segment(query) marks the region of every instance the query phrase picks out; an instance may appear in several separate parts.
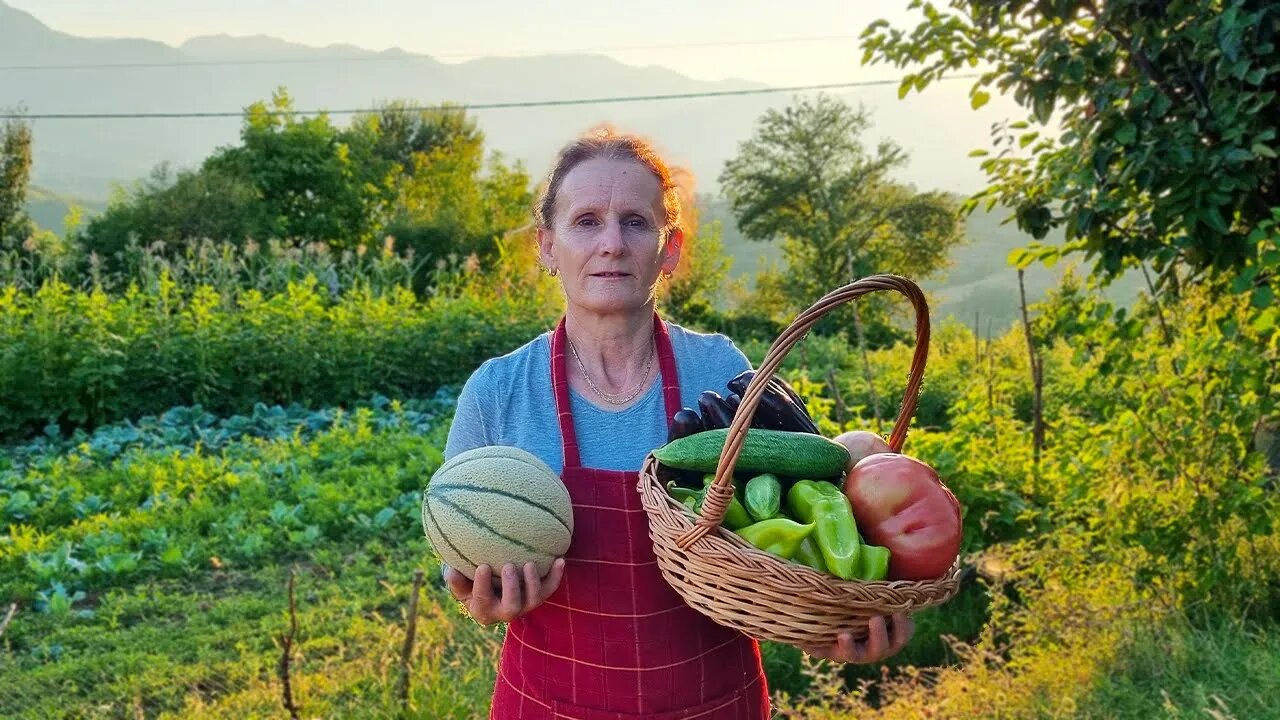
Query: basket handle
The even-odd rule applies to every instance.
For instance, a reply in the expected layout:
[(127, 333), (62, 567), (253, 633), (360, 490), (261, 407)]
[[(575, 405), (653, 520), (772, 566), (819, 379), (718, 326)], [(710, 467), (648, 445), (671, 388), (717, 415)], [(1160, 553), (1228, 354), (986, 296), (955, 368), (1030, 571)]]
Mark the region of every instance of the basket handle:
[(883, 274), (865, 277), (828, 293), (797, 317), (774, 342), (744, 393), (728, 432), (713, 484), (707, 489), (701, 513), (694, 525), (677, 539), (678, 548), (686, 548), (720, 526), (733, 495), (732, 475), (754, 415), (769, 379), (780, 366), (787, 353), (826, 314), (841, 305), (869, 293), (882, 290), (894, 290), (906, 296), (912, 302), (916, 320), (916, 344), (903, 401), (888, 443), (892, 452), (900, 452), (916, 407), (927, 360), (930, 331), (927, 302), (922, 290), (909, 279), (894, 275)]

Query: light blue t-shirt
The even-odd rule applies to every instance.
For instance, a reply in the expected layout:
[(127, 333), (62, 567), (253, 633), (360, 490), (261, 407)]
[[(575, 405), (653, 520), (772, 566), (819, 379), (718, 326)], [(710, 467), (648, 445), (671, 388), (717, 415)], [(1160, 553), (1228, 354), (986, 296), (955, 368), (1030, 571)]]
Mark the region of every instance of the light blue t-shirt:
[[(466, 382), (460, 394), (444, 453), (446, 460), (467, 450), (490, 445), (516, 446), (534, 454), (559, 474), (563, 466), (562, 445), (550, 373), (550, 330), (511, 353), (485, 361)], [(648, 453), (668, 440), (661, 382), (655, 382), (636, 404), (617, 412), (597, 407), (570, 388), (571, 404), (583, 467), (611, 470), (637, 471)], [(681, 406), (697, 409), (697, 397), (707, 389), (728, 396), (727, 381), (751, 367), (749, 360), (733, 342), (725, 335), (698, 333), (666, 321), (681, 387)]]

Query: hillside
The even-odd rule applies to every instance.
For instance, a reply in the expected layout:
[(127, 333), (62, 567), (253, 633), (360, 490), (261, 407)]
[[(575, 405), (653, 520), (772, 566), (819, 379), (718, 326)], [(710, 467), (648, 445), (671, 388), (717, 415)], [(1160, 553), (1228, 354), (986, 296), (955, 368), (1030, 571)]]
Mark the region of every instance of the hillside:
[(87, 221), (91, 216), (105, 209), (105, 204), (68, 197), (40, 187), (31, 187), (28, 191), (26, 211), (40, 228), (50, 230), (60, 235), (66, 234), (65, 220), (72, 207), (77, 207), (83, 212), (83, 220)]
[[(933, 317), (939, 320), (951, 314), (971, 326), (976, 312), (980, 318), (980, 332), (985, 334), (990, 321), (992, 334), (1000, 334), (1019, 319), (1019, 292), (1016, 270), (1006, 263), (1011, 250), (1028, 245), (1033, 239), (1011, 223), (1002, 224), (1009, 211), (997, 208), (989, 213), (980, 208), (965, 220), (967, 243), (954, 249), (951, 255), (951, 266), (943, 276), (922, 281), (921, 286), (931, 294)], [(782, 251), (778, 243), (760, 243), (747, 240), (738, 232), (726, 200), (704, 198), (700, 220), (704, 225), (719, 219), (723, 224), (724, 251), (734, 260), (729, 272), (731, 278), (749, 276), (758, 271), (762, 257), (765, 262), (781, 261)], [(1025, 280), (1028, 302), (1035, 302), (1043, 298), (1048, 290), (1058, 284), (1066, 266), (1060, 263), (1052, 269), (1037, 264), (1027, 269)], [(1145, 285), (1140, 273), (1129, 273), (1118, 280), (1103, 294), (1122, 305), (1130, 303)], [(1049, 237), (1054, 241), (1061, 241), (1061, 234)]]
[[(310, 47), (263, 35), (195, 37), (177, 46), (141, 39), (96, 39), (64, 34), (0, 0), (0, 67), (0, 108), (22, 106), (31, 114), (197, 112), (232, 113), (233, 117), (57, 119), (40, 120), (35, 128), (34, 182), (55, 191), (103, 201), (115, 185), (143, 177), (161, 161), (188, 168), (240, 135), (239, 110), (285, 86), (301, 109), (328, 110), (341, 125), (350, 117), (338, 111), (366, 108), (385, 100), (404, 99), (423, 104), (566, 100), (763, 89), (768, 86), (747, 80), (699, 81), (663, 67), (629, 65), (603, 55), (547, 55), (535, 57), (488, 57), (455, 64), (398, 49), (377, 52), (348, 45)], [(783, 106), (791, 100), (785, 92), (765, 95), (472, 110), (491, 148), (524, 162), (535, 177), (545, 172), (556, 150), (575, 134), (603, 121), (652, 137), (674, 162), (694, 172), (700, 192), (716, 192), (719, 172), (766, 108)], [(900, 178), (923, 188), (971, 191), (979, 176), (968, 151), (986, 140), (987, 115), (979, 113), (957, 119), (950, 110), (961, 84), (900, 102), (894, 87), (886, 85), (835, 92), (850, 102), (864, 104), (873, 116), (868, 144), (890, 136), (914, 156)], [(865, 77), (850, 47), (850, 79)]]
[[(713, 83), (694, 80), (662, 67), (633, 67), (604, 56), (547, 56), (527, 58), (488, 58), (453, 64), (396, 50), (377, 53), (347, 46), (312, 48), (262, 36), (195, 38), (178, 47), (137, 39), (103, 40), (74, 37), (54, 30), (0, 1), (0, 66), (76, 65), (75, 69), (18, 70), (0, 73), (0, 107), (24, 106), (29, 113), (74, 113), (235, 112), (285, 86), (301, 109), (343, 110), (364, 108), (399, 97), (422, 103), (524, 101), (715, 91), (764, 87), (743, 81)], [(677, 103), (633, 103), (474, 111), (491, 147), (526, 162), (535, 175), (544, 172), (556, 149), (573, 134), (604, 121), (652, 135), (680, 164), (689, 166), (702, 181), (709, 183), (763, 110), (783, 96), (723, 97)], [(181, 168), (197, 163), (219, 146), (237, 141), (240, 117), (180, 119), (41, 120), (35, 128), (34, 182), (61, 192), (103, 199), (115, 183), (128, 183), (166, 160)], [(202, 63), (249, 58), (256, 62), (216, 65)], [(335, 119), (345, 125), (348, 114)]]

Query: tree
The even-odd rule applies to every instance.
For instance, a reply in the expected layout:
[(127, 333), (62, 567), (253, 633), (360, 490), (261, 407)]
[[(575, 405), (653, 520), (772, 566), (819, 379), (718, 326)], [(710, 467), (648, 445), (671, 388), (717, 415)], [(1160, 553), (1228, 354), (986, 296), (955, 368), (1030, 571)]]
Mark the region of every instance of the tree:
[(412, 172), (415, 154), (430, 154), (440, 148), (483, 147), (484, 137), (474, 118), (469, 118), (463, 108), (446, 105), (438, 108), (416, 109), (402, 99), (385, 103), (371, 113), (357, 116), (352, 124), (354, 129), (364, 129), (373, 139), (373, 151), (378, 157), (396, 165), (404, 172)]
[(104, 213), (92, 219), (79, 239), (82, 249), (96, 253), (107, 272), (116, 272), (124, 267), (124, 253), (131, 241), (147, 246), (158, 243), (163, 247), (175, 249), (185, 242), (204, 240), (227, 242), (239, 246), (255, 234), (253, 217), (257, 194), (255, 188), (234, 169), (215, 161), (208, 161), (199, 169), (174, 172), (168, 164), (158, 165), (146, 179), (136, 182), (128, 190), (120, 189)]
[(230, 165), (255, 188), (258, 196), (256, 223), (260, 235), (352, 248), (372, 240), (376, 230), (383, 224), (389, 192), (377, 176), (379, 167), (365, 161), (372, 152), (370, 146), (357, 144), (353, 151), (353, 136), (334, 127), (325, 113), (313, 118), (302, 118), (292, 114), (292, 100), (282, 88), (273, 95), (271, 106), (259, 101), (248, 108), (242, 134), (243, 147), (227, 150), (217, 163)]
[(889, 172), (905, 163), (908, 156), (893, 142), (883, 140), (871, 155), (859, 140), (870, 124), (866, 112), (823, 94), (812, 98), (801, 98), (783, 110), (770, 110), (760, 119), (755, 133), (726, 164), (720, 179), (744, 237), (758, 241), (783, 240), (795, 304), (806, 306), (830, 290), (872, 273), (892, 272), (916, 279), (928, 277), (947, 265), (949, 249), (963, 239), (955, 201), (941, 193), (920, 193), (888, 179)]
[[(427, 268), (455, 265), (473, 255), (485, 262), (493, 259), (498, 249), (496, 238), (526, 223), (531, 202), (530, 179), (522, 164), (507, 165), (501, 153), (493, 152), (486, 159), (483, 134), (464, 109), (447, 107), (427, 110), (413, 110), (401, 103), (391, 103), (372, 115), (358, 118), (356, 125), (376, 129), (378, 139), (374, 145), (377, 156), (393, 164), (395, 196), (389, 211), (387, 233), (395, 237), (398, 244), (411, 249)], [(418, 278), (418, 287), (424, 286), (426, 278)]]
[[(1161, 288), (1176, 290), (1180, 268), (1189, 279), (1221, 271), (1244, 279), (1235, 289), (1254, 287), (1255, 302), (1264, 305), (1274, 301), (1268, 283), (1280, 262), (1274, 231), (1261, 229), (1280, 205), (1280, 32), (1280, 7), (1270, 0), (1015, 0), (999, 3), (952, 0), (949, 13), (915, 0), (925, 19), (907, 33), (880, 19), (864, 30), (864, 63), (886, 62), (913, 69), (900, 83), (900, 97), (974, 65), (985, 70), (969, 91), (974, 109), (989, 101), (991, 87), (1011, 95), (1028, 113), (1027, 119), (993, 128), (994, 156), (977, 149), (990, 184), (966, 205), (1003, 203), (1016, 209), (1017, 226), (1041, 240), (1054, 227), (1063, 227), (1067, 243), (1063, 248), (1037, 246), (1014, 260), (1053, 259), (1061, 252), (1083, 251), (1105, 282), (1135, 264), (1151, 262), (1159, 274)], [(1055, 138), (1048, 132), (1056, 120), (1063, 131)]]
[(685, 238), (680, 262), (672, 276), (665, 284), (659, 301), (665, 311), (679, 322), (690, 324), (704, 324), (715, 310), (716, 302), (725, 278), (732, 264), (732, 259), (724, 255), (721, 223), (717, 221)]
[(25, 205), (32, 160), (32, 137), (30, 127), (25, 121), (10, 119), (0, 129), (0, 247), (10, 244), (20, 244), (34, 229), (25, 209)]

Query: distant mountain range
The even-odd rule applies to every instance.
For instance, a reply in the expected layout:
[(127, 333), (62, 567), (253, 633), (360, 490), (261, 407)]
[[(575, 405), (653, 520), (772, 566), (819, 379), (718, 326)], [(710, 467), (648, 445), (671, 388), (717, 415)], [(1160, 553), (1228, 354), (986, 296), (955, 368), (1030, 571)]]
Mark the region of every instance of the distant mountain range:
[[(0, 108), (22, 105), (31, 113), (235, 112), (285, 86), (301, 109), (337, 110), (367, 108), (379, 102), (401, 98), (424, 104), (514, 102), (735, 90), (766, 87), (748, 81), (701, 82), (660, 67), (633, 67), (600, 55), (489, 58), (454, 64), (400, 51), (373, 52), (350, 46), (308, 47), (268, 37), (196, 37), (177, 47), (142, 39), (90, 39), (58, 32), (0, 0), (0, 65), (12, 68), (0, 72)], [(603, 120), (651, 136), (680, 163), (692, 169), (706, 190), (766, 107), (787, 101), (785, 94), (657, 102), (644, 102), (474, 111), (490, 147), (525, 161), (531, 173), (540, 176), (565, 140)], [(161, 161), (187, 167), (198, 163), (220, 145), (235, 143), (242, 121), (238, 118), (36, 120), (34, 181), (44, 187), (93, 199), (106, 199), (112, 185), (142, 177)], [(29, 69), (48, 65), (75, 65), (75, 69)], [(350, 117), (334, 115), (335, 124), (346, 124)], [(227, 61), (238, 64), (199, 64)]]
[[(236, 112), (286, 86), (300, 109), (340, 110), (366, 108), (384, 100), (403, 99), (423, 104), (516, 102), (766, 89), (766, 85), (741, 79), (706, 83), (659, 66), (630, 66), (603, 55), (553, 55), (533, 57), (490, 57), (453, 64), (396, 49), (378, 52), (347, 45), (310, 47), (267, 36), (233, 37), (222, 35), (193, 38), (176, 47), (152, 40), (84, 38), (60, 32), (0, 0), (0, 109), (23, 105), (30, 113)], [(767, 108), (789, 103), (786, 92), (761, 95), (474, 111), (490, 147), (523, 161), (535, 176), (545, 172), (556, 150), (575, 134), (605, 120), (652, 137), (675, 162), (694, 171), (701, 192), (716, 192), (719, 172)], [(234, 118), (41, 120), (36, 123), (35, 183), (92, 200), (105, 200), (113, 184), (132, 181), (166, 160), (180, 167), (197, 164), (218, 146), (237, 142), (242, 120)], [(889, 135), (913, 155), (899, 179), (922, 188), (964, 192), (976, 190), (981, 178), (967, 152), (985, 140), (985, 116), (968, 113), (961, 82), (898, 102), (894, 86), (864, 87), (848, 99), (867, 103), (874, 124), (865, 141), (870, 146)], [(886, 67), (876, 75), (893, 78), (899, 71)], [(335, 114), (334, 123), (345, 124), (350, 117)], [(967, 122), (959, 140), (953, 129)], [(851, 59), (850, 78), (859, 71)], [(780, 53), (778, 63), (793, 62)]]
[[(177, 47), (150, 40), (83, 38), (59, 32), (0, 0), (0, 68), (0, 110), (21, 105), (33, 113), (235, 112), (285, 86), (299, 109), (364, 109), (384, 100), (405, 99), (425, 104), (529, 101), (760, 89), (768, 86), (743, 80), (703, 82), (662, 67), (635, 67), (598, 54), (479, 59), (453, 64), (399, 50), (376, 52), (347, 45), (309, 47), (266, 36), (193, 38)], [(767, 108), (788, 104), (790, 97), (780, 94), (473, 111), (491, 148), (522, 161), (535, 178), (545, 172), (557, 149), (575, 134), (603, 120), (652, 137), (674, 162), (694, 171), (700, 192), (716, 194), (718, 174)], [(29, 208), (40, 225), (57, 231), (72, 202), (91, 213), (102, 208), (113, 187), (147, 175), (160, 162), (194, 167), (219, 146), (238, 142), (240, 117), (197, 119), (34, 120), (33, 191)], [(869, 147), (887, 133), (917, 158), (897, 178), (925, 189), (970, 192), (976, 187), (956, 187), (975, 163), (940, 130), (966, 108), (940, 90), (899, 103), (891, 87), (868, 97), (886, 100), (869, 106), (875, 125)], [(957, 251), (951, 277), (930, 285), (943, 303), (937, 310), (971, 320), (975, 308), (1001, 325), (1016, 315), (1016, 275), (1004, 262), (1009, 250), (1029, 240), (994, 215), (976, 215), (967, 222), (972, 242)], [(779, 249), (741, 240), (726, 213), (719, 209), (703, 217), (726, 219), (725, 250), (735, 258), (734, 275), (754, 273), (758, 256), (779, 257)], [(1057, 273), (1036, 268), (1028, 276), (1029, 295), (1038, 298)], [(335, 114), (334, 123), (344, 125), (350, 117)]]

